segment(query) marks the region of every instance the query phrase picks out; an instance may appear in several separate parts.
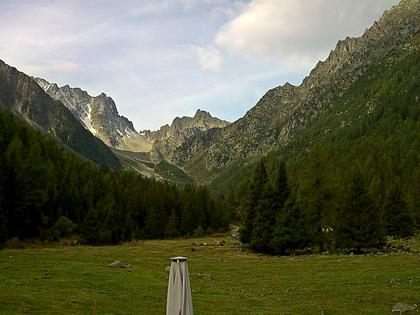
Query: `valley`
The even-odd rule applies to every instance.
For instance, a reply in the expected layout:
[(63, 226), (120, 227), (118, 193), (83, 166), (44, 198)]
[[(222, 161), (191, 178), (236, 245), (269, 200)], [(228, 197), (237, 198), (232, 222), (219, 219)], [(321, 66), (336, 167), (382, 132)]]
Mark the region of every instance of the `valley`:
[[(0, 251), (0, 298), (3, 302), (0, 306), (0, 313), (14, 314), (21, 313), (92, 313), (94, 309), (97, 314), (163, 314), (165, 307), (167, 283), (167, 267), (171, 256), (182, 255), (188, 257), (194, 312), (200, 314), (320, 314), (322, 310), (326, 314), (391, 314), (392, 307), (399, 302), (410, 304), (418, 303), (418, 294), (420, 287), (419, 254), (395, 253), (363, 256), (335, 255), (308, 255), (293, 257), (273, 257), (237, 250), (237, 241), (227, 238), (205, 238), (138, 242), (116, 246), (91, 247), (87, 246), (61, 246), (21, 249), (9, 249)], [(113, 269), (106, 266), (117, 259), (132, 266), (126, 269)], [(408, 242), (412, 248), (420, 250), (419, 239)], [(226, 240), (225, 246), (211, 246), (218, 241)], [(199, 246), (203, 242), (210, 246)]]

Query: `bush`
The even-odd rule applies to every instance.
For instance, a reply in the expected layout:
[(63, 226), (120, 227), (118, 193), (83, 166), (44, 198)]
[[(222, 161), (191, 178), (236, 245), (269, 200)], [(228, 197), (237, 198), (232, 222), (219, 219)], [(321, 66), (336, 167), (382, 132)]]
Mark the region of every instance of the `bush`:
[(60, 216), (52, 228), (56, 233), (56, 235), (61, 236), (65, 236), (71, 234), (76, 229), (77, 225), (72, 221), (65, 216)]

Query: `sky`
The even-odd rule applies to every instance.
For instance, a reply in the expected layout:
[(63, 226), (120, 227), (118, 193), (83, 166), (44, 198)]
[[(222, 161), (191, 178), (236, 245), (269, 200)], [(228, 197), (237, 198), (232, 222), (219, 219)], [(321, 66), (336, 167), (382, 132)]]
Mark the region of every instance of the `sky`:
[(209, 111), (212, 115), (232, 122), (243, 116), (269, 89), (288, 82), (298, 86), (320, 59), (324, 60), (339, 40), (349, 36), (359, 36), (381, 16), (384, 11), (396, 4), (398, 0), (174, 0), (68, 0), (64, 1), (32, 0), (0, 0), (0, 59), (29, 75), (41, 77), (60, 86), (68, 84), (72, 87), (80, 87), (94, 97), (103, 92), (114, 99), (120, 114), (129, 118), (138, 130), (157, 129), (177, 116), (192, 116), (198, 108)]

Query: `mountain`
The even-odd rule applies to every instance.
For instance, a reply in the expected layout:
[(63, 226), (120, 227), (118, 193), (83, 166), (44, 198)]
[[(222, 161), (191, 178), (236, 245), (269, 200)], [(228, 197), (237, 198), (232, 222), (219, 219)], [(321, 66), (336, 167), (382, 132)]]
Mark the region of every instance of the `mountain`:
[[(55, 241), (66, 235), (74, 237), (75, 231), (81, 242), (95, 244), (114, 244), (127, 240), (151, 238), (166, 238), (190, 235), (198, 228), (211, 231), (226, 230), (229, 220), (222, 203), (209, 195), (205, 187), (197, 187), (179, 188), (174, 185), (142, 177), (132, 172), (120, 171), (116, 172), (106, 167), (98, 167), (59, 143), (44, 132), (32, 127), (15, 114), (0, 108), (0, 249), (6, 240), (17, 239), (23, 240), (36, 239)], [(22, 93), (19, 89), (16, 94)]]
[(22, 117), (29, 123), (39, 128), (58, 139), (65, 145), (81, 155), (94, 162), (114, 168), (120, 168), (121, 165), (119, 161), (104, 143), (95, 137), (81, 125), (73, 115), (61, 102), (53, 100), (50, 96), (46, 94), (32, 78), (12, 67), (0, 60), (0, 108), (8, 110)]
[(193, 117), (176, 117), (173, 121), (171, 125), (164, 125), (157, 131), (144, 131), (142, 132), (149, 143), (153, 143), (152, 148), (149, 153), (151, 159), (159, 161), (165, 159), (172, 161), (174, 152), (191, 138), (194, 137), (202, 137), (203, 135), (225, 127), (230, 123), (228, 122), (212, 116), (208, 112), (198, 109)]
[(312, 124), (324, 113), (335, 105), (358, 79), (373, 65), (380, 61), (391, 51), (414, 36), (419, 30), (419, 0), (402, 0), (400, 4), (385, 12), (380, 20), (367, 30), (360, 38), (347, 38), (339, 42), (326, 60), (318, 63), (309, 76), (305, 78), (300, 86), (294, 86), (288, 83), (270, 90), (261, 99), (244, 117), (227, 126), (219, 132), (209, 141), (204, 141), (200, 138), (188, 140), (197, 145), (194, 155), (188, 153), (190, 148), (186, 146), (182, 146), (175, 152), (173, 160), (189, 173), (194, 175), (200, 182), (205, 183), (210, 181), (219, 176), (223, 177), (225, 172), (231, 172), (230, 167), (234, 168), (265, 155), (269, 152), (284, 146)]
[(113, 149), (113, 151), (120, 159), (125, 167), (146, 176), (178, 183), (194, 183), (195, 179), (181, 168), (177, 164), (173, 159), (174, 153), (182, 146), (187, 146), (193, 155), (195, 146), (194, 143), (190, 143), (190, 139), (203, 139), (210, 138), (229, 124), (229, 122), (213, 117), (207, 112), (198, 109), (194, 117), (176, 117), (173, 121), (171, 125), (162, 126), (159, 130), (155, 131), (145, 130), (140, 133), (146, 142), (151, 143), (151, 149), (147, 152), (135, 152)]
[(54, 99), (62, 102), (82, 124), (82, 125), (94, 135), (108, 145), (117, 149), (138, 152), (148, 152), (151, 148), (151, 143), (147, 142), (134, 128), (133, 123), (125, 117), (119, 115), (116, 105), (112, 98), (103, 93), (95, 97), (90, 96), (87, 92), (78, 88), (71, 88), (68, 84), (61, 87), (42, 78), (35, 78), (35, 80), (44, 91)]
[[(87, 92), (79, 88), (71, 88), (68, 84), (61, 87), (42, 78), (34, 78), (40, 87), (51, 97), (62, 102), (80, 122), (86, 129), (113, 149), (114, 154), (118, 156), (124, 166), (145, 176), (164, 180), (169, 173), (164, 172), (164, 178), (157, 172), (159, 163), (166, 161), (171, 163), (163, 163), (165, 165), (172, 164), (171, 168), (176, 170), (173, 174), (183, 174), (178, 179), (183, 183), (189, 176), (175, 165), (174, 153), (192, 138), (209, 138), (209, 135), (215, 135), (218, 130), (226, 126), (230, 123), (212, 116), (208, 112), (198, 109), (194, 117), (176, 117), (170, 125), (165, 125), (156, 131), (145, 130), (140, 132), (135, 130), (132, 122), (125, 117), (119, 115), (115, 102), (103, 93), (95, 97), (90, 96)], [(190, 153), (194, 153), (194, 146), (191, 146)], [(170, 180), (174, 180), (174, 176), (170, 175)]]
[(160, 161), (164, 159), (171, 159), (173, 153), (185, 140), (206, 130), (214, 128), (223, 128), (229, 123), (214, 117), (207, 112), (198, 109), (196, 113), (193, 117), (176, 117), (173, 121), (171, 125), (164, 125), (159, 130), (155, 131), (146, 130), (139, 133), (135, 130), (132, 122), (125, 117), (119, 115), (116, 105), (112, 98), (103, 93), (95, 97), (90, 96), (87, 92), (79, 88), (71, 88), (68, 84), (60, 87), (55, 83), (51, 83), (44, 79), (40, 78), (35, 78), (35, 80), (44, 91), (54, 99), (62, 102), (82, 124), (89, 131), (111, 147), (123, 151), (149, 153), (149, 157), (154, 161)]

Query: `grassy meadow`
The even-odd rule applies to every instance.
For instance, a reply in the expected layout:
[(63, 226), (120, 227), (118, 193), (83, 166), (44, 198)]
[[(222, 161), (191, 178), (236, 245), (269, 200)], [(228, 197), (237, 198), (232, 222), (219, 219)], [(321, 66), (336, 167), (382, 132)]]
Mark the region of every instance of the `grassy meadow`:
[[(165, 268), (170, 264), (169, 257), (183, 255), (188, 257), (194, 309), (195, 314), (322, 314), (382, 314), (391, 314), (392, 306), (397, 303), (420, 304), (420, 255), (396, 253), (377, 256), (361, 256), (319, 255), (288, 257), (272, 257), (254, 253), (237, 251), (233, 240), (227, 238), (224, 246), (200, 246), (201, 241), (213, 244), (221, 238), (149, 241), (113, 246), (94, 247), (86, 246), (57, 246), (44, 248), (12, 249), (0, 250), (0, 314), (165, 314), (167, 275)], [(115, 260), (119, 260), (132, 266), (126, 269), (113, 269), (106, 266)], [(411, 246), (419, 248), (420, 240), (411, 241)]]

